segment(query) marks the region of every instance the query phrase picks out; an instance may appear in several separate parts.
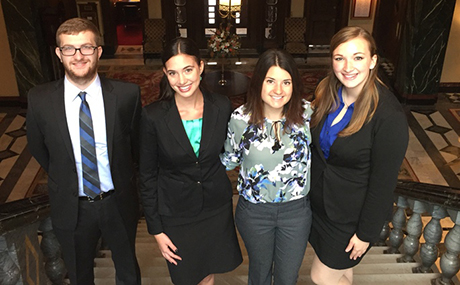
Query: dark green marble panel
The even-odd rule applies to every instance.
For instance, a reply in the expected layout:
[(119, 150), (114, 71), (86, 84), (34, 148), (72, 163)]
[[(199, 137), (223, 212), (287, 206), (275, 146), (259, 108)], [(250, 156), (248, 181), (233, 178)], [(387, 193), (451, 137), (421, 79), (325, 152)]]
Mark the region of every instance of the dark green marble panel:
[(34, 86), (50, 80), (50, 49), (46, 44), (44, 39), (42, 27), (40, 23), (40, 13), (42, 10), (43, 1), (23, 0), (1, 0), (9, 43), (12, 56), (15, 73), (19, 91), (20, 97), (24, 99), (27, 95), (28, 90)]
[(415, 95), (422, 99), (424, 95), (431, 96), (438, 92), (440, 78), (442, 71), (447, 43), (456, 0), (409, 0), (408, 3), (406, 18), (403, 26), (401, 51), (397, 70), (395, 86), (398, 91), (403, 97)]

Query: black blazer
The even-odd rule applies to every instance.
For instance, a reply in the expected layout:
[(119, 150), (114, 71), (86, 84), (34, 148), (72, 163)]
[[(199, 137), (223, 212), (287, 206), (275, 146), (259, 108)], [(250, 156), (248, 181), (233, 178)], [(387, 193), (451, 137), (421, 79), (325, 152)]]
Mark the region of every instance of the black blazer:
[(407, 148), (408, 140), (408, 128), (406, 116), (400, 104), (389, 90), (382, 86), (378, 86), (379, 96), (379, 101), (377, 109), (371, 121), (364, 125), (360, 131), (348, 137), (338, 137), (330, 148), (329, 158), (326, 160), (320, 147), (319, 137), (326, 118), (323, 118), (319, 125), (312, 129), (313, 142), (312, 147), (312, 169), (311, 186), (316, 191), (322, 191), (323, 195), (325, 211), (332, 221), (343, 224), (348, 224), (356, 228), (356, 234), (362, 240), (371, 242), (377, 240), (385, 221), (392, 210), (393, 198), (393, 192), (396, 186), (398, 173)]
[(161, 216), (176, 217), (190, 217), (198, 215), (203, 209), (210, 209), (219, 207), (231, 201), (232, 193), (232, 188), (224, 167), (220, 162), (219, 155), (222, 151), (224, 142), (226, 138), (227, 124), (232, 111), (231, 103), (227, 97), (203, 91), (204, 105), (201, 141), (198, 158), (195, 154), (186, 133), (174, 100), (155, 102), (143, 109), (141, 124), (140, 170), (141, 196), (149, 233), (156, 234), (163, 232)]
[[(31, 153), (48, 174), (48, 184), (53, 226), (63, 229), (74, 229), (77, 223), (78, 213), (78, 179), (73, 151), (65, 113), (64, 94), (64, 79), (56, 81), (35, 87), (28, 92), (27, 130), (28, 146)], [(112, 178), (115, 188), (115, 195), (122, 216), (126, 223), (136, 222), (139, 207), (138, 198), (135, 182), (135, 169), (134, 164), (138, 158), (138, 140), (139, 122), (141, 114), (140, 89), (134, 84), (107, 79), (100, 77), (105, 110), (108, 152)]]

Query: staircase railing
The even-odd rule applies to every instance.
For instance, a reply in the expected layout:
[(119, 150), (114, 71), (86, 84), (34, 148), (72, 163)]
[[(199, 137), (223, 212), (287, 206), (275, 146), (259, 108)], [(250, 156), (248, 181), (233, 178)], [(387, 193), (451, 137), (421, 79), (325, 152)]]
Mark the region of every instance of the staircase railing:
[(60, 247), (52, 230), (51, 221), (49, 217), (49, 198), (47, 194), (6, 203), (0, 205), (0, 284), (8, 285), (19, 284), (47, 284), (47, 278), (54, 284), (64, 284), (64, 278), (66, 271), (64, 264), (61, 258)]
[[(440, 220), (449, 217), (455, 225), (449, 229), (444, 241), (445, 251), (440, 258), (441, 277), (433, 280), (432, 284), (440, 285), (453, 284), (452, 278), (456, 275), (460, 268), (459, 256), (460, 252), (460, 189), (449, 187), (409, 181), (399, 181), (395, 190), (395, 199), (396, 209), (393, 215), (390, 228), (389, 222), (382, 229), (380, 245), (390, 245), (387, 254), (400, 253), (398, 249), (402, 248), (404, 256), (398, 259), (398, 262), (415, 262), (414, 256), (419, 253), (421, 265), (413, 268), (413, 273), (429, 273), (439, 256), (439, 248), (441, 244), (443, 231)], [(35, 284), (40, 284), (48, 278), (54, 284), (62, 284), (66, 271), (61, 255), (59, 244), (53, 232), (49, 214), (49, 199), (47, 195), (42, 195), (0, 205), (0, 284), (10, 285), (27, 280)], [(431, 219), (423, 229), (422, 215), (431, 215)], [(425, 243), (420, 245), (420, 239), (423, 233)]]
[[(408, 181), (399, 181), (395, 190), (395, 198), (396, 208), (391, 222), (392, 226), (391, 231), (388, 223), (382, 230), (380, 244), (386, 244), (387, 238), (390, 248), (386, 253), (390, 254), (399, 253), (402, 244), (404, 251), (404, 256), (398, 259), (398, 262), (415, 262), (414, 257), (416, 253), (420, 251), (421, 265), (412, 269), (413, 273), (430, 273), (433, 265), (439, 257), (439, 247), (442, 240), (443, 229), (440, 220), (449, 217), (455, 225), (449, 231), (444, 240), (446, 250), (440, 258), (441, 278), (433, 279), (431, 284), (441, 285), (454, 284), (452, 280), (459, 270), (460, 266), (459, 258), (460, 248), (460, 189), (444, 186)], [(431, 215), (431, 220), (423, 228), (422, 215)], [(420, 239), (423, 234), (425, 242), (420, 247)]]

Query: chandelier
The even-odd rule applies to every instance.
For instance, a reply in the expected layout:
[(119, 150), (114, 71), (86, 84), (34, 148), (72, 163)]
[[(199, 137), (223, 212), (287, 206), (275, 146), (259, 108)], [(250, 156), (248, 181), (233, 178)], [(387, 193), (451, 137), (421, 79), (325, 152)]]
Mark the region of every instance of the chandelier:
[(236, 14), (240, 12), (241, 10), (241, 0), (220, 0), (219, 3), (219, 13), (222, 19), (223, 18), (231, 18), (229, 17), (237, 18)]

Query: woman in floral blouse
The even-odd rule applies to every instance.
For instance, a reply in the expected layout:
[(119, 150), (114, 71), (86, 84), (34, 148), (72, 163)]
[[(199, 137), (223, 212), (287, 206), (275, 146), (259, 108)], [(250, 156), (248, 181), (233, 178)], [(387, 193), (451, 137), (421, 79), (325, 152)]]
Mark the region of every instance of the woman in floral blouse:
[(309, 122), (312, 111), (309, 102), (302, 99), (302, 83), (294, 60), (286, 51), (271, 49), (262, 54), (255, 68), (247, 96), (247, 103), (233, 112), (229, 123), (225, 151), (221, 156), (222, 163), (229, 169), (240, 166), (237, 188), (240, 196), (235, 215), (236, 224), (245, 244), (249, 258), (249, 284), (271, 284), (272, 276), (275, 284), (295, 284), (305, 251), (312, 221), (310, 205), (307, 195), (310, 188), (310, 154), (309, 145), (311, 141)]

